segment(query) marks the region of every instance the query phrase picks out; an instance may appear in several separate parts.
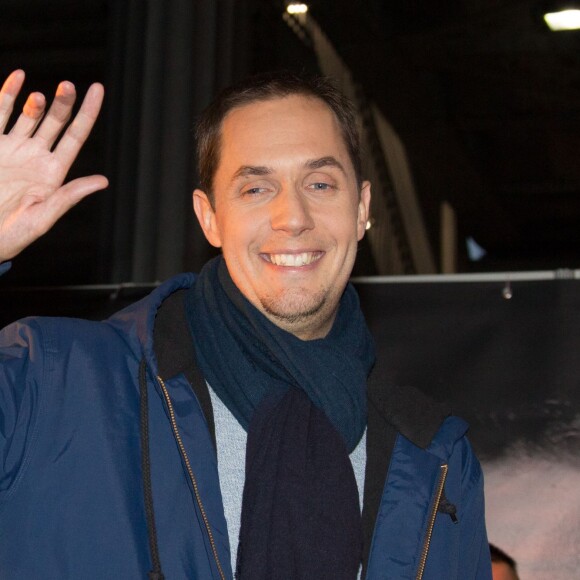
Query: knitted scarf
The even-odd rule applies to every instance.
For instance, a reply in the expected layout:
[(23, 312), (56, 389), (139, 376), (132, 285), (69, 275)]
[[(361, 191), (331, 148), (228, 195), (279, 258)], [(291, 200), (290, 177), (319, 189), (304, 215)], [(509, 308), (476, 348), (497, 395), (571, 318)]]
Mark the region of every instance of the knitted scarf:
[(348, 455), (360, 440), (366, 425), (366, 380), (374, 361), (374, 345), (361, 311), (356, 290), (349, 284), (343, 294), (333, 327), (325, 338), (305, 342), (273, 324), (243, 296), (232, 281), (222, 256), (207, 263), (186, 297), (186, 310), (201, 371), (212, 388), (248, 433), (241, 525), (236, 575), (241, 580), (273, 580), (285, 578), (351, 580), (356, 578), (361, 558), (362, 542), (360, 510), (355, 479)]

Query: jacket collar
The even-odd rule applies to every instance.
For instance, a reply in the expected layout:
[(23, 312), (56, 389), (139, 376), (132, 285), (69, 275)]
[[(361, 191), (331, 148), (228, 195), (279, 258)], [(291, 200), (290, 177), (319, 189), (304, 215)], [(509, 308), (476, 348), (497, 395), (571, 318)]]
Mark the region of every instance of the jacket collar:
[(159, 374), (153, 345), (154, 327), (158, 310), (166, 298), (183, 288), (189, 288), (194, 282), (196, 275), (192, 273), (184, 273), (173, 277), (162, 283), (147, 296), (115, 314), (105, 322), (117, 330), (124, 336), (134, 354), (139, 360), (144, 357), (148, 361), (148, 365), (154, 375)]
[(379, 358), (372, 372), (368, 382), (368, 402), (381, 417), (396, 430), (420, 448), (425, 449), (429, 446), (443, 422), (451, 414), (449, 408), (445, 405), (435, 401), (418, 389), (410, 386), (402, 387), (390, 383), (385, 377), (389, 377), (385, 367), (385, 361)]

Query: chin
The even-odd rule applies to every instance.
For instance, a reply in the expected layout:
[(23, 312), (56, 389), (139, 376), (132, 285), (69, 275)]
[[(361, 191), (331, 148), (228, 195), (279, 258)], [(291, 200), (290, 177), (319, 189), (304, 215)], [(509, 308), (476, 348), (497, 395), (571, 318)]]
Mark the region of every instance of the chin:
[(287, 291), (283, 296), (278, 296), (274, 297), (270, 296), (262, 297), (260, 301), (265, 312), (276, 320), (288, 324), (306, 322), (314, 318), (323, 313), (327, 304), (327, 299), (326, 292), (322, 291), (314, 294), (309, 294), (305, 289), (296, 289), (291, 291)]

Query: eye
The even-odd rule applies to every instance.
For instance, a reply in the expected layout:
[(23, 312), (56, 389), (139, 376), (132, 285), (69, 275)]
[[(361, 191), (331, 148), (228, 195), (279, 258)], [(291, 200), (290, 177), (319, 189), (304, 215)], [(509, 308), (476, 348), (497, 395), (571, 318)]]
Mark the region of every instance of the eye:
[(339, 183), (335, 177), (328, 172), (320, 171), (319, 171), (308, 174), (304, 181), (305, 188), (310, 191), (324, 193), (333, 191), (337, 189)]
[(311, 188), (317, 190), (323, 190), (330, 189), (332, 186), (330, 184), (322, 182), (317, 182), (310, 185)]
[(245, 195), (257, 195), (264, 192), (266, 188), (260, 187), (253, 187), (243, 191), (244, 196)]
[(337, 188), (333, 183), (329, 183), (325, 181), (318, 181), (310, 184), (306, 187), (312, 191), (319, 192), (323, 193), (333, 191)]
[(253, 198), (260, 197), (266, 194), (272, 190), (272, 184), (263, 182), (255, 182), (244, 184), (240, 189), (240, 195), (243, 197), (252, 199)]

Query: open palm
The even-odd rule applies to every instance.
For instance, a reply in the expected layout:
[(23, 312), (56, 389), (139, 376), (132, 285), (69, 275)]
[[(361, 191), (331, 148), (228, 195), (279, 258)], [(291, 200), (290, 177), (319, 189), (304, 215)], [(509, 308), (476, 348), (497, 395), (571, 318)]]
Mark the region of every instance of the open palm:
[(46, 106), (45, 97), (39, 93), (32, 93), (28, 98), (22, 112), (10, 132), (4, 133), (16, 99), (24, 80), (24, 71), (16, 71), (8, 77), (0, 93), (0, 262), (12, 258), (48, 230), (69, 209), (86, 196), (108, 185), (107, 179), (100, 175), (88, 176), (63, 184), (70, 167), (88, 136), (100, 111), (104, 92), (101, 84), (95, 84), (90, 87), (76, 116), (66, 129), (56, 147), (54, 145), (68, 123), (76, 96), (75, 87), (69, 82), (62, 82), (58, 87), (55, 98), (49, 110), (43, 118)]

